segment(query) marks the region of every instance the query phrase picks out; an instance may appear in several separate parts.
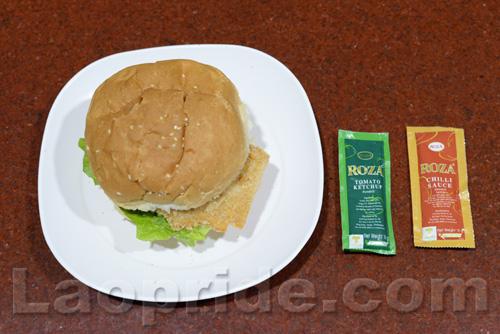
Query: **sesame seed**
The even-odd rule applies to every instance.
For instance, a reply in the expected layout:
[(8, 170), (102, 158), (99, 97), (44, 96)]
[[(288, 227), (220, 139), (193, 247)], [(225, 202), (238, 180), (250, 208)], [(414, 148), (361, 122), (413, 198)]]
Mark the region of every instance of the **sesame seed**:
[(168, 174), (167, 172), (166, 176), (167, 178), (171, 178), (171, 174)]
[(116, 192), (117, 195), (121, 196), (121, 193), (120, 192)]
[(108, 132), (109, 135), (111, 132), (111, 130), (109, 128), (107, 132)]
[(163, 116), (160, 116), (160, 120), (163, 120)]
[(97, 150), (95, 152), (97, 153), (101, 150)]
[(195, 124), (198, 126), (200, 126), (200, 123)]
[(176, 147), (176, 146), (175, 142), (173, 145), (172, 143), (172, 147)]
[(175, 167), (178, 168), (179, 166), (179, 164), (176, 164)]
[(154, 87), (154, 84), (150, 84), (150, 87)]
[(188, 120), (188, 118), (186, 118), (183, 120), (187, 122)]
[(186, 189), (182, 186), (180, 187), (183, 192), (184, 190)]
[(152, 192), (150, 191), (147, 193), (150, 195), (152, 195)]
[(162, 145), (158, 145), (158, 148), (161, 149), (162, 149)]
[(177, 141), (178, 140), (175, 136), (174, 139), (174, 141)]
[(132, 125), (130, 125), (130, 129), (134, 129), (134, 126)]
[(192, 86), (196, 89), (198, 88), (196, 85)]
[(139, 128), (143, 128), (143, 126), (142, 125), (138, 125)]
[(185, 74), (182, 74), (182, 78), (185, 78)]
[(131, 179), (131, 175), (129, 173), (128, 178), (130, 181)]
[(178, 170), (174, 171), (178, 174), (179, 174), (179, 171)]
[(166, 139), (166, 137), (162, 136), (161, 139)]
[(170, 133), (170, 136), (173, 136), (174, 134), (175, 133)]

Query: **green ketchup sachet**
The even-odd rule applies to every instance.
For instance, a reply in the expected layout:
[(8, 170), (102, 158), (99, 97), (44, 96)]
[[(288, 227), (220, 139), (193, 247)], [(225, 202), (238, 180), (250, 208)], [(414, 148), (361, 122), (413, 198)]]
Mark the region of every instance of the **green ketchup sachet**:
[(388, 133), (367, 133), (339, 130), (339, 167), (342, 234), (342, 247), (344, 251), (355, 252), (370, 252), (387, 255), (396, 255), (396, 248), (392, 225), (391, 210), (390, 161), (389, 140)]

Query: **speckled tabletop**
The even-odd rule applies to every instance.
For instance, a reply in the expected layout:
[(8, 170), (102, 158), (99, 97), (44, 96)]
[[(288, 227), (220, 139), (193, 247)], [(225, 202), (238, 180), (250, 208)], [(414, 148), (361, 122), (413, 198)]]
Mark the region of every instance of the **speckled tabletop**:
[[(500, 331), (499, 184), (500, 32), (500, 6), (493, 1), (450, 2), (440, 1), (226, 1), (19, 1), (5, 0), (0, 6), (0, 114), (2, 154), (0, 169), (0, 265), (0, 333), (44, 332), (110, 332), (133, 333), (138, 331), (189, 332), (325, 333), (334, 332), (433, 332), (496, 333)], [(208, 43), (245, 45), (268, 53), (286, 65), (302, 83), (314, 109), (323, 147), (325, 175), (323, 207), (315, 232), (299, 255), (278, 274), (246, 292), (217, 299), (161, 306), (106, 297), (76, 281), (55, 259), (44, 240), (38, 210), (37, 179), (39, 153), (44, 127), (52, 104), (65, 83), (81, 69), (99, 58), (125, 51), (158, 46)], [(466, 133), (469, 185), (477, 249), (418, 249), (413, 246), (410, 189), (405, 129), (407, 125), (461, 127)], [(398, 255), (390, 257), (367, 254), (343, 254), (341, 247), (337, 146), (338, 129), (390, 133), (392, 164), (392, 213)], [(440, 289), (444, 280), (456, 288)]]

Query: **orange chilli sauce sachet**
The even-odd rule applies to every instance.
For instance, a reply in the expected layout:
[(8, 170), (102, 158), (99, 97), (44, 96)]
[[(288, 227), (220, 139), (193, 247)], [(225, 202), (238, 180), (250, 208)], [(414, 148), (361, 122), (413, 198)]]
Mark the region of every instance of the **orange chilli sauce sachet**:
[(414, 242), (416, 247), (461, 248), (475, 248), (473, 228), (468, 188), (464, 133), (463, 129), (440, 127), (408, 127), (407, 132), (413, 215)]

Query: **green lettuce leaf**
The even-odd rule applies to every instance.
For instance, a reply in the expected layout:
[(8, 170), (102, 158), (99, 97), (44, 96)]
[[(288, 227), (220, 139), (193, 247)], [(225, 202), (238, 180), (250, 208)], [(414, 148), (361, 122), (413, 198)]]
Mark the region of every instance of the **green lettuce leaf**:
[(137, 229), (136, 237), (140, 240), (146, 241), (167, 240), (171, 237), (173, 237), (191, 247), (194, 247), (196, 242), (199, 241), (206, 240), (206, 234), (210, 231), (210, 227), (202, 226), (194, 227), (192, 230), (184, 229), (177, 231), (172, 229), (172, 228), (165, 218), (155, 212), (146, 212), (135, 210), (129, 210), (120, 208), (123, 213), (136, 225)]
[[(191, 247), (194, 247), (196, 242), (199, 241), (206, 240), (206, 234), (210, 231), (210, 227), (204, 226), (198, 226), (192, 229), (193, 230), (184, 229), (177, 231), (172, 229), (172, 228), (165, 218), (155, 212), (145, 212), (137, 210), (136, 211), (119, 208), (137, 227), (136, 237), (140, 240), (146, 241), (167, 240), (171, 237), (173, 237)], [(84, 151), (83, 164), (83, 172), (92, 179), (97, 186), (98, 182), (90, 169), (85, 140), (84, 138), (80, 138), (78, 144), (79, 147)]]
[(93, 173), (90, 167), (87, 153), (85, 140), (84, 138), (80, 138), (78, 144), (79, 147), (84, 151), (83, 162), (83, 172), (93, 180), (95, 185), (98, 185), (98, 182)]

